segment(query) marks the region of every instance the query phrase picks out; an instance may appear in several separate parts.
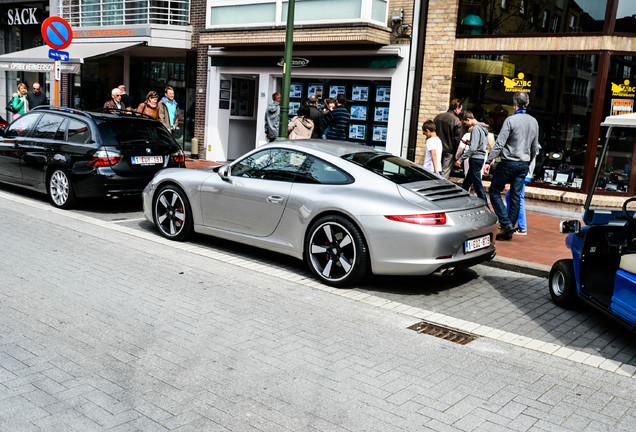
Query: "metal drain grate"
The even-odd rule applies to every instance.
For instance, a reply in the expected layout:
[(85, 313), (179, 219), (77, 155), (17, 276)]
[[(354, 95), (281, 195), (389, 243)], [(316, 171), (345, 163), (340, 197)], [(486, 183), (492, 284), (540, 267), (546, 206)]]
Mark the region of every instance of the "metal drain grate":
[(478, 338), (474, 336), (454, 330), (430, 323), (422, 321), (407, 328), (417, 331), (419, 333), (427, 334), (433, 336), (463, 345), (465, 345)]

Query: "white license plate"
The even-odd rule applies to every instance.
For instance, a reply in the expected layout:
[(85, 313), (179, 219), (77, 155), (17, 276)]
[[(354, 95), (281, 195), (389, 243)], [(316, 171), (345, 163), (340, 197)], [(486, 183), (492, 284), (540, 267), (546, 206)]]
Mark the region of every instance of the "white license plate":
[(132, 159), (132, 164), (137, 165), (143, 165), (162, 164), (163, 162), (163, 156), (133, 156)]
[(485, 236), (465, 241), (465, 253), (472, 252), (481, 249), (489, 247), (491, 243), (490, 238), (490, 234)]

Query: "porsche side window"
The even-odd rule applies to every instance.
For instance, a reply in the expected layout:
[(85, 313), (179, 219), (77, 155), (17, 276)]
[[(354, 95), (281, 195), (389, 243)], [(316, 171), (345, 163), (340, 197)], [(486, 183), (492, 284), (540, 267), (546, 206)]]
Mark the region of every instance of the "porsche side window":
[(12, 123), (7, 131), (4, 136), (8, 138), (11, 137), (25, 137), (34, 129), (37, 122), (40, 117), (39, 115), (26, 115), (19, 118)]
[(333, 165), (312, 156), (306, 158), (305, 162), (300, 169), (296, 178), (295, 182), (300, 183), (325, 184), (349, 184), (353, 182), (353, 179), (346, 173)]
[(343, 156), (343, 159), (348, 160), (392, 181), (397, 184), (402, 184), (422, 181), (433, 180), (437, 178), (434, 174), (428, 172), (418, 165), (401, 158), (387, 154), (371, 152), (360, 152)]
[(307, 157), (304, 153), (283, 149), (268, 149), (256, 153), (240, 161), (232, 167), (232, 176), (255, 178), (268, 180), (287, 181), (293, 181), (304, 162)]

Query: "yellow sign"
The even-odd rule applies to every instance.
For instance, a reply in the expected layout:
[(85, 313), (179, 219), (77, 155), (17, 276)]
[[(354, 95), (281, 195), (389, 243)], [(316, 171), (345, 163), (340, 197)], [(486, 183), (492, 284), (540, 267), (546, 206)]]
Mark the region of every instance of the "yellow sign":
[(511, 79), (504, 76), (504, 86), (506, 92), (525, 92), (529, 93), (531, 90), (532, 81), (526, 81), (524, 73), (519, 72), (517, 78)]
[(623, 84), (619, 84), (611, 83), (611, 91), (613, 96), (620, 97), (632, 97), (632, 98), (636, 96), (636, 86), (630, 86), (630, 81), (626, 79)]

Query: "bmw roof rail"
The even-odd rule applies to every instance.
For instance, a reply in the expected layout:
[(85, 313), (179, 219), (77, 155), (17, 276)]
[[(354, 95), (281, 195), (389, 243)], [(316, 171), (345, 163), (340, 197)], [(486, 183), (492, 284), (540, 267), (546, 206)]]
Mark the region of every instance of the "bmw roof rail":
[(69, 107), (60, 106), (60, 107), (48, 105), (41, 105), (30, 109), (30, 111), (34, 111), (46, 109), (53, 110), (61, 111), (75, 114), (80, 115), (87, 117), (90, 117), (90, 114), (82, 110), (77, 109)]
[(97, 113), (103, 114), (128, 115), (156, 120), (156, 119), (149, 115), (135, 110), (127, 109), (122, 109), (105, 107), (101, 107), (90, 111)]

